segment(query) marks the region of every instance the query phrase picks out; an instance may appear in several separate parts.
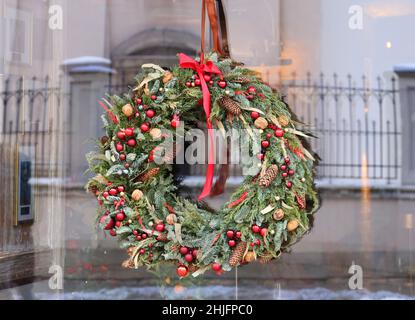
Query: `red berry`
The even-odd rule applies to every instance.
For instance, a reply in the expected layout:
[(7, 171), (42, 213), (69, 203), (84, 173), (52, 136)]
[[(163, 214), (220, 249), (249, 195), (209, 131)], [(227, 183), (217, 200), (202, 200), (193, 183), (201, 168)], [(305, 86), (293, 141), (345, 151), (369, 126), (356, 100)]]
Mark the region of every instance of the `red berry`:
[(125, 214), (122, 212), (118, 213), (116, 216), (116, 220), (119, 221), (123, 221), (125, 218)]
[(142, 132), (147, 132), (149, 129), (149, 125), (145, 123), (141, 124), (140, 128)]
[(121, 161), (125, 161), (126, 157), (126, 155), (124, 154), (120, 154), (120, 159)]
[(128, 169), (130, 165), (127, 163), (125, 163), (124, 166), (127, 170)]
[(190, 81), (186, 81), (185, 85), (187, 86), (185, 87), (190, 87), (191, 86), (191, 82)]
[(141, 235), (142, 239), (146, 239), (147, 238), (147, 234), (145, 233), (144, 233)]
[(261, 153), (257, 155), (257, 158), (262, 161), (263, 160), (265, 155)]
[(186, 247), (181, 247), (179, 250), (180, 254), (185, 255), (188, 253), (189, 249)]
[(255, 94), (256, 92), (256, 88), (252, 86), (250, 86), (247, 90), (247, 92), (251, 94)]
[(227, 238), (232, 239), (234, 236), (234, 231), (232, 230), (228, 230), (226, 233)]
[(255, 244), (259, 246), (261, 243), (262, 242), (258, 239), (256, 239), (255, 242)]
[(155, 95), (151, 95), (151, 99), (154, 100), (158, 99), (157, 98), (157, 96)]
[(179, 125), (180, 121), (177, 119), (172, 119), (170, 124), (172, 128), (177, 128)]
[(154, 110), (150, 109), (146, 111), (146, 113), (147, 117), (152, 118), (156, 115), (155, 114)]
[(201, 80), (199, 79), (195, 79), (195, 81), (194, 82), (196, 86), (200, 86), (201, 84)]
[(121, 223), (123, 222), (117, 220), (115, 223), (115, 227), (117, 228), (121, 227)]
[(252, 231), (255, 233), (259, 233), (261, 228), (257, 225), (253, 225), (252, 227)]
[(267, 233), (267, 228), (262, 228), (260, 232), (260, 234), (263, 238)]
[(186, 266), (182, 265), (180, 265), (181, 266), (177, 267), (177, 270), (176, 271), (179, 277), (184, 277), (188, 274), (188, 270)]
[(109, 230), (113, 228), (114, 226), (114, 221), (113, 219), (109, 219), (108, 223), (107, 224), (106, 221), (108, 215), (106, 214), (104, 215), (100, 218), (100, 222), (101, 224), (105, 224), (106, 223), (106, 225), (104, 227), (105, 230)]
[(160, 223), (156, 225), (156, 230), (159, 232), (163, 232), (165, 228), (165, 225), (162, 223)]
[(220, 271), (221, 269), (221, 264), (216, 262), (212, 264), (212, 270), (216, 272)]
[(125, 190), (124, 186), (118, 186), (117, 188), (118, 192), (124, 192)]
[(123, 150), (123, 146), (119, 141), (116, 145), (116, 150), (119, 152)]
[(294, 175), (295, 171), (292, 169), (291, 168), (288, 172), (289, 175), (292, 176)]
[(236, 238), (240, 239), (242, 235), (241, 231), (237, 231), (236, 234)]
[(197, 249), (193, 249), (192, 252), (193, 257), (196, 258), (198, 253), (198, 250)]
[(255, 243), (253, 242), (249, 244), (251, 245), (249, 246), (254, 247), (255, 245)]
[(139, 105), (143, 104), (142, 103), (142, 99), (141, 98), (137, 98), (136, 100), (136, 104)]
[(287, 165), (289, 165), (290, 164), (290, 160), (287, 156), (284, 160)]
[(109, 232), (111, 236), (114, 236), (112, 237), (116, 236), (116, 231), (113, 229), (112, 228)]
[(218, 86), (223, 89), (227, 86), (227, 82), (223, 80), (222, 80), (218, 82)]
[(140, 241), (142, 240), (142, 237), (139, 235), (137, 235), (136, 238), (139, 242)]
[(124, 131), (124, 132), (127, 137), (130, 137), (134, 135), (134, 129), (132, 128), (126, 128)]
[(109, 194), (106, 190), (105, 192), (102, 193), (104, 194), (102, 194), (104, 198), (106, 198), (110, 195)]
[(136, 235), (138, 235), (138, 231), (137, 230), (133, 230), (133, 234)]
[(127, 145), (131, 147), (135, 147), (136, 145), (136, 140), (134, 139), (130, 139), (127, 141)]
[(214, 82), (212, 81), (214, 80), (211, 80), (207, 83), (211, 86), (212, 86)]
[(112, 196), (113, 196), (117, 195), (118, 191), (116, 190), (118, 189), (112, 188), (109, 190), (109, 194)]
[(283, 137), (284, 135), (284, 130), (280, 128), (278, 128), (274, 131), (276, 132), (274, 132), (276, 137)]
[(211, 80), (211, 76), (206, 74), (204, 75), (204, 79), (207, 83), (208, 82)]
[(287, 167), (286, 165), (281, 165), (281, 167), (280, 167), (282, 171), (284, 171), (288, 168)]
[(286, 184), (287, 188), (290, 188), (288, 189), (292, 188), (292, 182), (291, 181), (287, 181)]
[(234, 247), (236, 244), (235, 240), (229, 240), (228, 244), (230, 247)]
[(245, 97), (249, 100), (253, 100), (254, 98), (254, 96), (252, 95), (248, 95)]
[(184, 258), (185, 260), (185, 261), (189, 263), (193, 261), (193, 255), (189, 253), (187, 254), (186, 254)]
[(117, 134), (118, 139), (122, 140), (125, 139), (125, 132), (119, 131)]
[(140, 249), (139, 253), (142, 254), (146, 253), (145, 252), (145, 249), (141, 248), (143, 249)]
[(273, 136), (272, 135), (271, 133), (267, 133), (266, 135), (267, 139), (269, 139)]
[(264, 148), (268, 148), (270, 144), (270, 142), (266, 140), (265, 140), (261, 142), (261, 146)]
[(287, 178), (288, 177), (288, 173), (287, 172), (283, 172), (282, 175), (283, 178)]

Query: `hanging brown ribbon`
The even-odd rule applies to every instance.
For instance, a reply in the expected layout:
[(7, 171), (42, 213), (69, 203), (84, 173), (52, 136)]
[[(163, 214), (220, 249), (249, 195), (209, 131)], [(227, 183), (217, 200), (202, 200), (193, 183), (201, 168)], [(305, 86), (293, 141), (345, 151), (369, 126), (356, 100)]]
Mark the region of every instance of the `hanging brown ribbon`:
[(201, 50), (202, 56), (204, 59), (205, 41), (205, 34), (206, 14), (206, 10), (208, 15), (210, 23), (210, 27), (212, 32), (213, 44), (213, 50), (219, 54), (224, 56), (224, 53), (221, 47), (221, 42), (219, 39), (219, 26), (217, 13), (215, 0), (202, 0), (202, 8), (201, 31)]

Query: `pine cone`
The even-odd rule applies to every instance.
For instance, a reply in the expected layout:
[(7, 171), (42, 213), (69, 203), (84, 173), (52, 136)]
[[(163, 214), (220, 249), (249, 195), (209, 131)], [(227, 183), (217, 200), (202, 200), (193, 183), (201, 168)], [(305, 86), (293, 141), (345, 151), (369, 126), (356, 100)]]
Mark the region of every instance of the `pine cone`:
[(270, 262), (273, 258), (273, 256), (271, 255), (262, 255), (264, 256), (260, 256), (259, 261), (261, 264), (265, 264)]
[(229, 113), (233, 115), (239, 116), (241, 113), (241, 109), (237, 102), (227, 96), (223, 96), (219, 101), (219, 105)]
[(156, 167), (157, 168), (153, 168), (145, 172), (139, 176), (138, 176), (137, 180), (143, 182), (145, 182), (149, 180), (158, 174), (160, 168)]
[(250, 83), (250, 79), (247, 77), (246, 77), (243, 76), (239, 77), (235, 79), (231, 80), (231, 81), (235, 83), (246, 84)]
[(271, 165), (266, 171), (264, 175), (259, 179), (259, 185), (262, 187), (268, 187), (271, 183), (276, 177), (278, 172), (278, 166), (276, 165)]
[(233, 266), (237, 266), (242, 260), (248, 243), (240, 241), (242, 242), (239, 242), (233, 251), (231, 256), (229, 260), (229, 265), (235, 267)]

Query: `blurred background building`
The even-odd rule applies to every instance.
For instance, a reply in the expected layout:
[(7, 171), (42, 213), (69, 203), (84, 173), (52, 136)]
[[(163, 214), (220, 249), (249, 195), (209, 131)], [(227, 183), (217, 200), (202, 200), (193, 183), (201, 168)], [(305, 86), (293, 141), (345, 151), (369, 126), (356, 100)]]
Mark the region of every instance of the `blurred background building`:
[[(231, 57), (259, 71), (265, 80), (282, 92), (293, 109), (319, 137), (311, 142), (322, 158), (317, 181), (323, 200), (313, 232), (294, 249), (294, 253), (269, 266), (258, 277), (255, 264), (240, 271), (240, 279), (256, 279), (274, 290), (276, 285), (289, 289), (324, 287), (335, 290), (347, 289), (349, 267), (354, 263), (361, 265), (368, 276), (367, 288), (376, 291), (382, 290), (413, 295), (413, 226), (415, 179), (414, 121), (415, 49), (410, 33), (415, 27), (415, 2), (410, 0), (389, 1), (385, 0), (259, 0), (223, 0), (228, 30)], [(123, 253), (111, 239), (107, 239), (94, 227), (95, 201), (83, 191), (87, 166), (84, 156), (93, 146), (91, 140), (102, 134), (99, 106), (96, 101), (107, 92), (124, 92), (144, 62), (153, 62), (167, 68), (177, 62), (176, 52), (196, 55), (200, 48), (200, 2), (191, 0), (0, 0), (0, 151), (3, 191), (0, 197), (0, 287), (13, 287), (38, 280), (48, 279), (50, 266), (62, 267), (68, 290), (93, 290), (101, 288), (94, 280), (118, 281), (123, 284), (132, 279), (146, 281), (150, 276), (118, 269)], [(46, 281), (37, 281), (39, 289), (26, 289), (40, 296), (52, 290), (42, 287)], [(190, 180), (196, 183), (204, 168), (190, 168)], [(212, 199), (213, 206), (224, 202), (233, 185), (222, 198)], [(234, 177), (240, 174), (236, 166), (232, 171)], [(234, 275), (228, 275), (227, 280), (232, 283)]]

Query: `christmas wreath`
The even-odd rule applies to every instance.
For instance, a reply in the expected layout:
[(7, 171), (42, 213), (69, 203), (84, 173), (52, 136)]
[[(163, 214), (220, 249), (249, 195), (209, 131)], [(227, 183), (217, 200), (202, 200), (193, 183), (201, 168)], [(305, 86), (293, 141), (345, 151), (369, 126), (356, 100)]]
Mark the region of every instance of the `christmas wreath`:
[[(257, 260), (267, 262), (280, 256), (310, 230), (313, 214), (319, 206), (313, 180), (317, 156), (310, 150), (306, 140), (310, 135), (301, 130), (304, 126), (298, 122), (280, 95), (259, 79), (256, 73), (229, 59), (219, 59), (216, 53), (212, 53), (195, 61), (184, 54), (179, 54), (179, 65), (168, 71), (150, 63), (143, 66), (135, 80), (138, 86), (130, 88), (128, 94), (109, 96), (100, 102), (107, 112), (102, 117), (107, 134), (97, 141), (98, 150), (87, 155), (91, 171), (96, 175), (88, 181), (87, 187), (98, 199), (97, 223), (111, 235), (118, 238), (121, 247), (127, 249), (129, 257), (122, 265), (128, 268), (136, 268), (143, 265), (153, 268), (163, 262), (177, 263), (177, 273), (182, 278), (190, 273), (196, 276), (210, 269), (218, 273), (230, 270), (234, 267)], [(205, 186), (197, 201), (192, 201), (179, 195), (171, 161), (177, 154), (176, 146), (164, 150), (163, 158), (166, 162), (155, 161), (155, 155), (170, 132), (174, 137), (179, 126), (183, 123), (185, 128), (191, 128), (205, 122), (210, 135), (213, 128), (223, 132), (236, 128), (247, 130), (250, 141), (255, 139), (254, 131), (259, 134), (261, 149), (254, 157), (259, 163), (256, 174), (248, 175), (219, 211), (214, 211), (206, 207), (202, 199), (210, 194), (215, 166), (211, 162), (214, 152), (210, 149)]]

